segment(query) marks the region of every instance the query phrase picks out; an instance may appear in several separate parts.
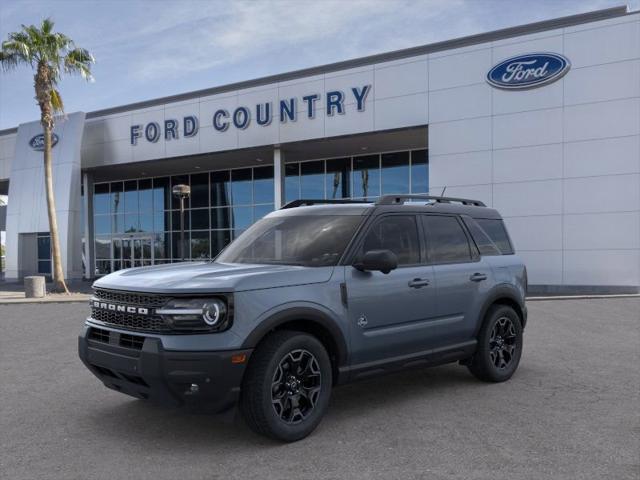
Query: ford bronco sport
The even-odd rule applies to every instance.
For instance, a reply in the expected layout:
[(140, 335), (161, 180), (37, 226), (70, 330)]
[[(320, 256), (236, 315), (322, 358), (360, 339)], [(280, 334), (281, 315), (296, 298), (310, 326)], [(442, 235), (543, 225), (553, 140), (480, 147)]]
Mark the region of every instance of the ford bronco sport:
[(381, 197), (377, 202), (298, 200), (264, 217), (226, 247), (213, 261), (185, 263), (121, 270), (95, 281), (90, 315), (79, 338), (79, 355), (83, 362), (107, 387), (132, 396), (169, 405), (204, 405), (213, 411), (223, 411), (238, 402), (244, 417), (252, 430), (282, 441), (295, 441), (312, 433), (326, 412), (333, 386), (408, 366), (459, 362), (481, 381), (502, 382), (513, 376), (521, 358), (527, 313), (525, 298), (527, 282), (525, 266), (515, 254), (500, 214), (479, 201), (432, 196), (396, 195)]

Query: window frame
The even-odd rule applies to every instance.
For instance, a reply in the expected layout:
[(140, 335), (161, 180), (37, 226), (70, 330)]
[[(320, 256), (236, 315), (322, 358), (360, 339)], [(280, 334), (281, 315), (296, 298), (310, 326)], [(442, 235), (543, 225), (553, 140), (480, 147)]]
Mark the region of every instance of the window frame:
[[(423, 237), (425, 251), (424, 252), (427, 264), (431, 266), (444, 265), (456, 265), (474, 263), (478, 263), (481, 259), (481, 255), (466, 226), (460, 217), (460, 215), (443, 213), (428, 213), (420, 213), (421, 221), (419, 222)], [(431, 259), (429, 253), (429, 245), (432, 240), (430, 235), (423, 221), (423, 217), (445, 217), (454, 218), (460, 226), (466, 238), (470, 256), (469, 261), (446, 261), (436, 262)]]

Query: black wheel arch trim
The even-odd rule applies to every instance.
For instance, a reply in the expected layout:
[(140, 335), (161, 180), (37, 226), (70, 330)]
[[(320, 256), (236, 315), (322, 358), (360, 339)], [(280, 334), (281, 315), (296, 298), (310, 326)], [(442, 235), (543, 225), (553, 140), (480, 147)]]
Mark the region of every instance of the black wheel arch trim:
[(515, 286), (508, 284), (501, 284), (494, 287), (489, 293), (484, 303), (480, 312), (479, 319), (476, 329), (475, 335), (477, 336), (487, 313), (490, 307), (495, 304), (504, 301), (517, 305), (518, 309), (516, 312), (519, 316), (521, 320), (523, 330), (527, 320), (527, 311), (524, 298)]
[(345, 336), (341, 329), (330, 315), (316, 308), (310, 307), (295, 306), (275, 313), (260, 322), (258, 326), (248, 335), (242, 345), (242, 348), (255, 348), (262, 339), (270, 332), (288, 323), (295, 322), (309, 322), (319, 327), (328, 332), (335, 347), (337, 359), (337, 363), (336, 367), (340, 367), (346, 364), (348, 359), (348, 350)]

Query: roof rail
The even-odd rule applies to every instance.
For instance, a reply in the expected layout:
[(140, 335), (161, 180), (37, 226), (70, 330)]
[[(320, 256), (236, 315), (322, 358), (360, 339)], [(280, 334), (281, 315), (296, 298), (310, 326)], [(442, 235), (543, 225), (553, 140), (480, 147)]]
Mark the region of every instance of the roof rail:
[(376, 205), (383, 205), (404, 204), (406, 200), (428, 200), (437, 203), (459, 203), (463, 205), (483, 207), (487, 206), (483, 202), (476, 200), (461, 198), (424, 195), (408, 194), (401, 194), (399, 195), (383, 195), (376, 203)]
[(372, 203), (371, 201), (361, 200), (339, 199), (297, 199), (299, 200), (294, 200), (285, 204), (281, 209), (285, 209), (294, 208), (302, 206), (309, 206), (321, 204), (355, 204)]

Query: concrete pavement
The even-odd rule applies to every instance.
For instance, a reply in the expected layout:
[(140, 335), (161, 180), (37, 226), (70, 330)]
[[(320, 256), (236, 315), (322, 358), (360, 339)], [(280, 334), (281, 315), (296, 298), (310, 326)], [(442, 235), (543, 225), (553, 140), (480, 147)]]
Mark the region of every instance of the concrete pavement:
[(640, 475), (640, 298), (531, 302), (522, 364), (513, 379), (500, 385), (477, 382), (463, 367), (452, 365), (431, 369), (417, 369), (335, 389), (328, 415), (313, 436), (294, 444), (282, 445), (257, 436), (231, 415), (211, 417), (162, 408), (107, 390), (77, 359), (77, 338), (88, 306), (80, 304), (0, 305), (0, 478), (15, 479), (255, 479), (528, 479), (639, 479)]

